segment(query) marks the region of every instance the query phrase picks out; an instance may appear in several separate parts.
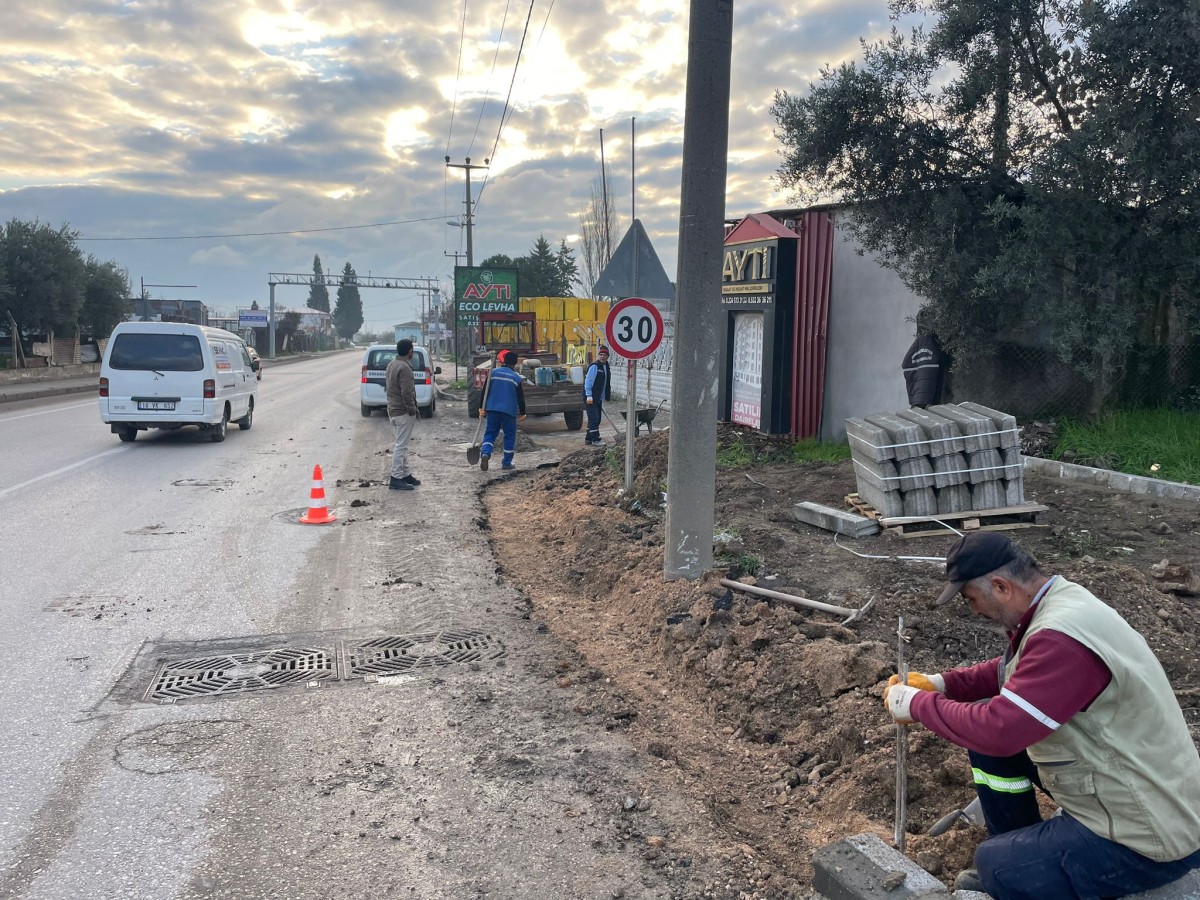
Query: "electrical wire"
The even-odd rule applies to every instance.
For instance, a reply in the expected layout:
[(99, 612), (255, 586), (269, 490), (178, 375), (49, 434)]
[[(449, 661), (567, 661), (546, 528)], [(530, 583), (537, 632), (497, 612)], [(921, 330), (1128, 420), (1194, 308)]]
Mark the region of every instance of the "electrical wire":
[(467, 0), (463, 0), (463, 9), (460, 30), (460, 41), (456, 71), (456, 78), (449, 129), (447, 139), (445, 153), (448, 157), (452, 135), (457, 103), (458, 92), (461, 76), (461, 67), (462, 57), (465, 40), (465, 25), (467, 14)]
[(427, 217), (365, 224), (279, 231), (214, 234), (190, 235), (111, 237), (77, 237), (76, 241), (104, 242), (175, 241), (221, 239), (320, 233), (375, 228), (440, 220), (441, 216)]
[(500, 49), (502, 43), (508, 15), (512, 0), (506, 0), (506, 7), (502, 19), (502, 23), (498, 37), (488, 84), (483, 101), (481, 105), (474, 132), (472, 136), (467, 156), (470, 156), (476, 139), (490, 93), (491, 85), (494, 78)]

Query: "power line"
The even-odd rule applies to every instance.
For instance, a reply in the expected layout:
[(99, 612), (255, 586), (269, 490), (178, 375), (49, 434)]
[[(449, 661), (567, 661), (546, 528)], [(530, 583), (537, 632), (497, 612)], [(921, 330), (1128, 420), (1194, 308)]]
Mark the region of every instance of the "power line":
[(490, 86), (494, 78), (508, 13), (511, 5), (511, 0), (506, 0), (506, 7), (502, 19), (502, 23), (498, 37), (488, 84), (468, 151), (469, 156), (473, 150), (473, 145), (478, 133), (487, 101), (490, 95)]
[(457, 102), (457, 98), (461, 74), (461, 67), (462, 57), (465, 40), (465, 25), (467, 13), (467, 0), (463, 0), (463, 8), (462, 19), (460, 29), (460, 41), (456, 71), (456, 78), (454, 95), (452, 103), (452, 109), (449, 128), (446, 145), (446, 154), (448, 155), (452, 135)]
[(105, 242), (166, 241), (180, 241), (237, 238), (319, 233), (375, 228), (440, 220), (441, 216), (428, 217), (355, 225), (281, 231), (193, 235), (110, 237), (77, 237), (76, 241)]
[(495, 154), (510, 106), (511, 99), (528, 30), (536, 0), (530, 0), (530, 4), (516, 59), (508, 93), (500, 118), (500, 123), (490, 158), (494, 158)]

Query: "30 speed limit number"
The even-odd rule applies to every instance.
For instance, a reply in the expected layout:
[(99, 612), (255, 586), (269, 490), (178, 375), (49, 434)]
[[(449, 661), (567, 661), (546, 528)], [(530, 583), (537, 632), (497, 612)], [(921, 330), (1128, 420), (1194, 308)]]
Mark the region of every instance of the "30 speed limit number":
[(621, 300), (611, 308), (606, 323), (606, 332), (613, 349), (622, 357), (633, 360), (641, 359), (653, 353), (661, 343), (664, 328), (661, 314), (648, 300), (634, 297)]

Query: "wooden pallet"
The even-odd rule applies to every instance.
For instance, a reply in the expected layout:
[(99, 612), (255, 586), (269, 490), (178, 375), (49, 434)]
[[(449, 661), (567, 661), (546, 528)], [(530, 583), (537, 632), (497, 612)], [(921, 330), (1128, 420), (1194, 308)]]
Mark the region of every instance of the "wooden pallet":
[(953, 535), (958, 532), (1016, 530), (1046, 526), (1036, 523), (1037, 514), (1046, 511), (1049, 507), (1035, 504), (942, 514), (935, 517), (885, 517), (855, 494), (845, 496), (846, 505), (862, 515), (878, 521), (885, 530), (905, 538)]

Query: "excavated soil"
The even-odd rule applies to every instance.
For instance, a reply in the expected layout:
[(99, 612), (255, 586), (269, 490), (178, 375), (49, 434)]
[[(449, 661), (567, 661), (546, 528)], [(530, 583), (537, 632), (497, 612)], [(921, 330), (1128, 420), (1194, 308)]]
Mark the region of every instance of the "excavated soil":
[[(750, 467), (718, 470), (716, 495), (717, 570), (700, 582), (663, 580), (663, 510), (669, 431), (639, 438), (633, 496), (623, 497), (623, 447), (575, 452), (556, 465), (493, 483), (485, 494), (487, 523), (502, 574), (523, 589), (533, 617), (578, 650), (578, 659), (563, 663), (557, 687), (571, 696), (576, 714), (626, 726), (632, 739), (721, 826), (727, 839), (720, 847), (690, 849), (753, 864), (750, 896), (806, 896), (813, 851), (844, 836), (869, 830), (891, 843), (894, 828), (895, 728), (881, 706), (882, 688), (896, 667), (898, 616), (904, 616), (907, 664), (916, 671), (939, 671), (1002, 653), (1004, 636), (961, 603), (934, 608), (942, 567), (925, 562), (859, 558), (844, 547), (883, 557), (944, 556), (952, 536), (907, 539), (888, 534), (835, 545), (832, 534), (795, 521), (792, 506), (803, 499), (840, 507), (855, 485), (850, 462), (798, 464), (781, 459), (787, 446), (723, 427), (721, 443), (741, 442), (757, 459)], [(1150, 572), (1161, 560), (1200, 567), (1200, 507), (1036, 477), (1026, 481), (1026, 500), (1048, 506), (1037, 527), (1010, 533), (1035, 554), (1044, 569), (1086, 585), (1144, 634), (1165, 667), (1196, 736), (1200, 737), (1199, 599), (1160, 590)], [(969, 862), (983, 831), (961, 824), (938, 838), (925, 835), (931, 824), (973, 797), (965, 753), (917, 726), (910, 731), (907, 854), (934, 874), (949, 880)], [(719, 585), (724, 576), (754, 578), (759, 586), (855, 609), (875, 600), (863, 619), (843, 626), (842, 617), (763, 600)]]

